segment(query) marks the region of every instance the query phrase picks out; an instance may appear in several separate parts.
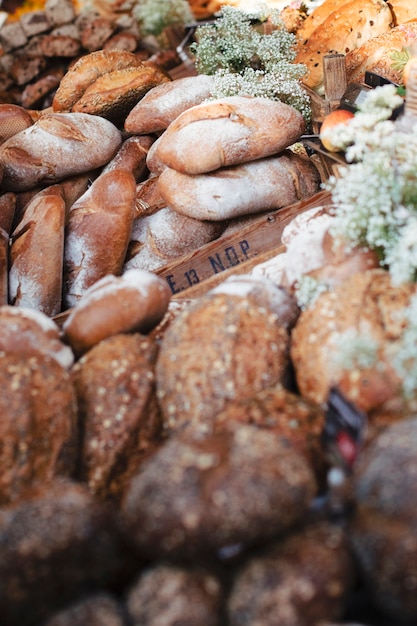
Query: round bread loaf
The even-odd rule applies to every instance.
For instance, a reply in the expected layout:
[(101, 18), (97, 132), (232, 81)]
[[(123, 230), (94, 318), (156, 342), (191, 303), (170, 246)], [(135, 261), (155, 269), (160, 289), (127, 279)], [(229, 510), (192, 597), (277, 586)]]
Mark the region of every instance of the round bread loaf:
[(186, 568), (169, 564), (155, 564), (148, 567), (133, 584), (129, 590), (126, 602), (128, 612), (136, 624), (146, 624), (152, 626), (159, 624), (166, 626), (175, 626), (180, 623), (186, 626), (219, 626), (221, 603), (223, 594), (220, 582), (210, 571), (200, 567), (190, 567)]
[(150, 89), (144, 96), (131, 110), (125, 119), (124, 128), (126, 132), (136, 134), (144, 134), (157, 132), (165, 130), (178, 116), (186, 110), (201, 103), (210, 96), (213, 84), (213, 77), (202, 74), (195, 76), (187, 76), (163, 83)]
[(168, 206), (180, 213), (202, 220), (224, 220), (284, 207), (311, 196), (318, 191), (320, 182), (318, 170), (310, 160), (287, 150), (279, 155), (255, 160), (248, 163), (222, 168), (206, 174), (194, 175), (185, 174), (167, 167), (160, 173), (158, 183), (160, 191)]
[(0, 322), (2, 331), (0, 335), (0, 351), (6, 353), (13, 353), (28, 358), (33, 354), (41, 353), (54, 358), (64, 369), (68, 370), (73, 366), (74, 356), (71, 349), (61, 339), (60, 329), (54, 321), (42, 312), (26, 308), (6, 305), (0, 307)]
[(248, 559), (240, 569), (234, 579), (227, 605), (227, 611), (231, 625), (261, 626), (308, 626), (321, 623), (326, 619), (340, 619), (344, 616), (347, 600), (354, 583), (354, 566), (346, 535), (340, 526), (324, 522), (305, 525), (301, 530), (289, 534), (285, 538), (270, 545), (259, 554)]
[(90, 626), (126, 626), (125, 611), (122, 604), (115, 595), (102, 591), (98, 591), (88, 596), (76, 601), (55, 614), (43, 624), (46, 626), (86, 626), (87, 623)]
[(76, 355), (81, 355), (103, 339), (119, 333), (132, 332), (146, 333), (156, 326), (162, 319), (167, 309), (171, 296), (171, 291), (166, 281), (154, 274), (145, 270), (129, 270), (119, 277), (109, 275), (100, 280), (87, 290), (79, 302), (70, 312), (63, 325), (63, 336), (65, 340), (72, 348)]
[(78, 430), (75, 392), (68, 373), (54, 358), (39, 351), (29, 354), (0, 351), (0, 379), (2, 391), (0, 398), (0, 413), (2, 417), (0, 428), (0, 437), (2, 444), (0, 451), (0, 465), (2, 469), (0, 480), (0, 502), (2, 506), (19, 499), (35, 485), (49, 482), (57, 476), (72, 476), (76, 468), (78, 436)]
[(402, 420), (385, 429), (362, 454), (355, 469), (354, 478), (354, 491), (356, 506), (349, 528), (354, 553), (360, 568), (361, 575), (374, 604), (378, 607), (382, 614), (389, 616), (391, 623), (415, 623), (417, 616), (417, 600), (415, 582), (417, 578), (417, 513), (414, 505), (417, 497), (417, 484), (415, 478), (417, 470), (417, 459), (415, 451), (417, 444), (417, 419), (414, 417)]
[(172, 437), (142, 465), (140, 472), (132, 480), (122, 506), (122, 515), (129, 536), (142, 554), (152, 557), (188, 558), (201, 562), (202, 555), (214, 557), (223, 547), (238, 546), (242, 549), (278, 535), (299, 521), (305, 514), (316, 491), (315, 477), (306, 461), (289, 442), (254, 426), (243, 425), (236, 429), (200, 438)]
[(44, 185), (57, 182), (64, 178), (92, 170), (102, 166), (112, 158), (121, 143), (121, 134), (111, 122), (101, 117), (82, 113), (46, 113), (35, 123), (13, 136), (0, 146), (0, 162), (3, 168), (2, 189), (18, 192), (33, 188), (40, 184)]
[(31, 126), (34, 122), (29, 112), (21, 106), (15, 104), (5, 103), (0, 103), (0, 146), (8, 139), (23, 130)]
[(76, 390), (79, 408), (79, 416), (83, 425), (83, 439), (80, 457), (80, 476), (87, 484), (91, 492), (102, 499), (117, 498), (130, 474), (135, 471), (152, 446), (160, 440), (161, 421), (156, 401), (154, 375), (154, 369), (157, 353), (157, 345), (155, 341), (138, 333), (113, 335), (96, 345), (75, 364), (70, 373)]
[(298, 309), (293, 298), (285, 291), (269, 281), (245, 276), (232, 277), (198, 299), (175, 318), (165, 332), (156, 367), (157, 393), (164, 419), (164, 428), (171, 434), (185, 429), (201, 433), (212, 432), (215, 416), (231, 402), (250, 399), (254, 394), (281, 381), (287, 381), (288, 365), (289, 330), (298, 316)]
[(295, 142), (305, 130), (305, 121), (300, 112), (287, 104), (265, 98), (245, 96), (231, 96), (194, 106), (179, 115), (167, 128), (158, 141), (158, 157), (164, 164), (173, 169), (186, 174), (200, 174), (213, 171), (223, 167), (238, 164), (278, 153)]
[(402, 406), (404, 401), (400, 379), (392, 364), (392, 357), (406, 327), (404, 312), (416, 290), (415, 284), (407, 283), (397, 287), (392, 285), (389, 273), (381, 269), (371, 269), (355, 274), (338, 284), (331, 291), (321, 294), (309, 308), (301, 313), (292, 332), (290, 353), (299, 389), (302, 395), (318, 403), (326, 402), (331, 386), (338, 386), (343, 394), (360, 409), (366, 412), (381, 410), (386, 403), (394, 400)]

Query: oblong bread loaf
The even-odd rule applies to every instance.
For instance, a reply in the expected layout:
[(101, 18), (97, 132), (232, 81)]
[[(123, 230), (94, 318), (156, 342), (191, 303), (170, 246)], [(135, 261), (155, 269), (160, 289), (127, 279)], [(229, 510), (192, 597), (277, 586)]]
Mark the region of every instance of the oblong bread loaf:
[(89, 171), (102, 166), (112, 158), (120, 145), (122, 140), (120, 131), (109, 121), (101, 117), (82, 113), (48, 113), (39, 118), (37, 122), (12, 137), (0, 146), (0, 162), (3, 167), (3, 177), (2, 186), (5, 191), (24, 191), (42, 184), (56, 183), (64, 178)]
[(337, 53), (345, 54), (361, 45), (371, 38), (389, 30), (393, 21), (392, 15), (387, 3), (383, 0), (352, 0), (329, 15), (326, 20), (315, 29), (305, 44), (300, 47), (294, 62), (306, 65), (308, 72), (302, 79), (305, 85), (319, 93), (323, 92), (323, 59), (325, 55)]
[(314, 8), (304, 21), (301, 27), (296, 33), (297, 39), (301, 44), (306, 43), (308, 39), (317, 27), (321, 25), (334, 11), (340, 11), (342, 6), (352, 0), (325, 0), (323, 2)]
[(144, 334), (148, 332), (160, 322), (165, 314), (172, 294), (167, 282), (162, 278), (146, 270), (132, 269), (117, 277), (110, 275), (104, 277), (89, 289), (85, 293), (77, 305), (71, 311), (63, 325), (63, 336), (76, 355), (80, 355), (107, 337), (126, 332), (140, 332)]
[(394, 17), (395, 25), (405, 24), (406, 23), (417, 19), (417, 2), (410, 2), (410, 0), (390, 0), (389, 4)]
[(213, 76), (201, 75), (183, 77), (164, 83), (152, 88), (132, 109), (125, 120), (124, 128), (126, 132), (134, 134), (146, 134), (165, 130), (171, 122), (186, 110), (201, 103), (210, 96), (213, 85)]
[(311, 161), (288, 150), (280, 155), (267, 158), (201, 175), (187, 175), (168, 168), (160, 174), (158, 184), (161, 194), (171, 208), (185, 215), (203, 220), (224, 220), (250, 214), (283, 207), (316, 193), (319, 187), (319, 173)]
[(143, 62), (134, 54), (128, 51), (116, 50), (98, 50), (82, 56), (75, 62), (62, 79), (53, 99), (52, 107), (55, 112), (70, 112), (73, 106), (80, 98), (88, 87), (97, 80), (97, 78), (111, 71), (115, 71), (128, 67), (138, 67), (143, 66)]
[(84, 194), (74, 203), (69, 212), (64, 251), (64, 303), (66, 307), (75, 306), (85, 291), (100, 279), (109, 274), (119, 275), (121, 273), (131, 233), (135, 211), (136, 185), (133, 173), (117, 169), (101, 174)]
[(232, 96), (198, 105), (187, 110), (174, 120), (158, 140), (156, 152), (158, 159), (172, 169), (188, 174), (200, 174), (213, 171), (222, 167), (234, 165), (278, 153), (295, 142), (305, 130), (305, 121), (302, 115), (294, 108), (282, 102), (259, 97), (239, 96)]
[[(355, 50), (353, 50), (346, 55), (346, 69), (348, 82), (363, 82), (364, 80), (366, 71), (372, 71), (398, 84), (403, 84), (403, 66), (395, 64), (395, 53), (402, 53), (404, 49), (414, 42), (417, 42), (417, 21), (401, 26), (397, 26), (390, 30), (376, 37), (372, 38)], [(404, 56), (404, 66), (408, 57)]]

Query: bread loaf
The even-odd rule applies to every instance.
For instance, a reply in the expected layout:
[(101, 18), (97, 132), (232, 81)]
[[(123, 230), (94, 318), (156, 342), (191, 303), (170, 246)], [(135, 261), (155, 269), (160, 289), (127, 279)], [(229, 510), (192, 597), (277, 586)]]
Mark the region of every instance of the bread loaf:
[(103, 278), (86, 291), (78, 303), (70, 312), (63, 325), (63, 336), (76, 354), (80, 355), (102, 340), (118, 333), (133, 332), (147, 333), (161, 321), (167, 309), (171, 296), (171, 292), (165, 280), (150, 272), (142, 270), (131, 270), (118, 277), (109, 275)]
[(301, 43), (294, 62), (307, 65), (308, 74), (302, 79), (305, 85), (321, 94), (323, 90), (323, 57), (328, 54), (337, 53), (346, 54), (350, 51), (357, 48), (371, 38), (389, 30), (392, 25), (393, 18), (387, 3), (383, 0), (351, 0), (329, 15), (311, 34), (305, 43)]
[(62, 188), (58, 185), (51, 185), (38, 193), (29, 203), (25, 210), (22, 218), (11, 235), (9, 282), (9, 302), (14, 305), (37, 310), (49, 316), (53, 316), (61, 311), (63, 276), (64, 235), (66, 209)]
[(121, 143), (121, 133), (112, 123), (102, 117), (79, 113), (49, 113), (40, 117), (38, 121), (26, 129), (13, 136), (0, 146), (0, 162), (4, 169), (2, 185), (4, 189), (17, 192), (27, 190), (42, 184), (51, 184), (73, 175), (83, 173), (102, 166), (112, 158)]
[[(404, 84), (403, 75), (403, 69), (406, 62), (409, 57), (403, 51), (417, 43), (417, 21), (405, 25), (397, 26), (371, 39), (346, 55), (346, 69), (348, 82), (364, 82), (366, 71), (372, 71), (397, 84)], [(399, 56), (403, 55), (404, 59), (403, 63), (396, 62), (395, 55)]]
[(130, 52), (115, 50), (98, 50), (82, 56), (76, 63), (75, 62), (62, 79), (53, 99), (52, 105), (54, 112), (70, 112), (73, 106), (80, 98), (88, 87), (96, 81), (102, 75), (112, 71), (116, 71), (128, 67), (142, 67), (143, 63), (136, 55)]
[(142, 136), (133, 136), (124, 140), (116, 154), (102, 170), (103, 173), (116, 169), (124, 169), (132, 173), (136, 182), (139, 183), (145, 180), (149, 173), (146, 162), (148, 152), (155, 140), (155, 137), (151, 135), (146, 135)]
[(116, 169), (100, 175), (89, 188), (72, 206), (69, 212), (64, 251), (64, 304), (66, 308), (75, 305), (86, 290), (98, 280), (108, 274), (118, 275), (121, 273), (131, 233), (135, 210), (136, 185), (132, 172)]
[(325, 0), (313, 8), (313, 9), (306, 18), (296, 34), (297, 36), (297, 40), (301, 45), (306, 44), (308, 39), (315, 29), (323, 23), (330, 15), (336, 11), (340, 12), (344, 4), (346, 4), (352, 0)]
[(295, 142), (305, 129), (304, 117), (295, 109), (284, 103), (263, 98), (244, 96), (232, 96), (198, 105), (187, 110), (174, 120), (158, 140), (157, 157), (170, 168), (186, 174), (200, 174), (210, 172), (222, 167), (239, 164), (277, 153)]
[(143, 98), (133, 107), (125, 120), (124, 128), (127, 133), (142, 134), (151, 133), (165, 130), (171, 122), (186, 110), (201, 103), (210, 96), (214, 77), (202, 74), (195, 76), (188, 76), (158, 85), (147, 92)]
[(33, 124), (33, 121), (28, 111), (24, 108), (18, 105), (5, 103), (1, 103), (0, 106), (0, 145), (8, 139)]
[(168, 206), (180, 213), (201, 220), (223, 220), (283, 207), (310, 196), (319, 190), (319, 173), (311, 161), (288, 150), (276, 156), (258, 160), (200, 175), (187, 175), (167, 167), (159, 176), (159, 189)]
[(394, 21), (395, 25), (405, 24), (406, 23), (417, 19), (417, 6), (415, 2), (411, 2), (408, 0), (389, 0), (389, 5), (394, 17)]

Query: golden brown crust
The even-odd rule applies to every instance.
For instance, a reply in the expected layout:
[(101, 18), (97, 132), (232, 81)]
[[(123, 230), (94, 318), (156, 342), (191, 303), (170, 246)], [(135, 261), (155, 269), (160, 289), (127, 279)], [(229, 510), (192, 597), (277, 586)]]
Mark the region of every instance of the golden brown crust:
[(28, 111), (24, 108), (18, 105), (13, 104), (1, 103), (0, 106), (0, 145), (9, 138), (22, 130), (31, 126), (34, 122)]
[(410, 2), (410, 0), (387, 0), (393, 14), (394, 18), (395, 25), (404, 24), (412, 20), (417, 20), (417, 4), (414, 2)]

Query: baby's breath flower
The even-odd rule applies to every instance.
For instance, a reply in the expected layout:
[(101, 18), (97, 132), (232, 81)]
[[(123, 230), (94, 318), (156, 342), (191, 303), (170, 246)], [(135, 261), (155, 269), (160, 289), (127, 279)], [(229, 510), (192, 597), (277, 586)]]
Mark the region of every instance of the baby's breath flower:
[(403, 333), (397, 350), (391, 361), (397, 374), (402, 381), (403, 393), (406, 398), (411, 398), (416, 395), (417, 389), (417, 294), (411, 298), (408, 306), (404, 311), (404, 316), (407, 326)]
[(333, 359), (336, 367), (341, 370), (364, 369), (372, 367), (377, 363), (378, 358), (378, 342), (372, 337), (367, 334), (361, 333), (352, 327), (342, 332), (335, 334), (333, 338), (333, 343), (336, 348)]
[(139, 23), (141, 32), (145, 35), (160, 35), (165, 27), (172, 25), (180, 25), (182, 26), (195, 20), (189, 4), (186, 0), (141, 0), (135, 4), (131, 14)]
[(294, 289), (295, 297), (298, 305), (301, 310), (305, 310), (312, 306), (319, 296), (329, 290), (329, 288), (327, 284), (307, 275), (303, 275), (295, 282)]

